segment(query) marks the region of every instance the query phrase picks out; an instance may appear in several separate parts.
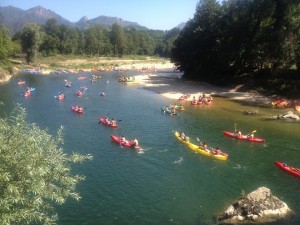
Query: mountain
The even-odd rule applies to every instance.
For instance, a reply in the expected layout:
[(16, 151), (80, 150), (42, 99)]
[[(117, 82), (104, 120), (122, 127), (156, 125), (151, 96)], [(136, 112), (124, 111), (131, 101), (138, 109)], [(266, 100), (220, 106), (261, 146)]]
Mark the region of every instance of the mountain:
[(12, 6), (7, 6), (5, 7), (0, 7), (0, 18), (3, 22), (4, 26), (11, 29), (14, 33), (17, 31), (21, 30), (23, 26), (29, 23), (35, 23), (43, 25), (50, 19), (54, 18), (58, 24), (64, 24), (64, 25), (76, 27), (81, 29), (85, 29), (92, 26), (98, 25), (109, 28), (112, 24), (116, 23), (125, 28), (134, 28), (140, 30), (147, 30), (147, 27), (142, 26), (135, 22), (131, 22), (123, 20), (120, 18), (114, 17), (100, 16), (89, 20), (86, 16), (82, 17), (79, 21), (74, 23), (69, 21), (61, 16), (50, 10), (46, 9), (41, 6), (37, 6), (33, 8), (27, 10), (23, 10)]
[(129, 28), (127, 29), (134, 28), (140, 30), (146, 30), (149, 28), (140, 25), (138, 24), (139, 23), (126, 21), (120, 18), (114, 17), (100, 16), (93, 19), (88, 20), (87, 17), (82, 17), (78, 22), (74, 23), (76, 27), (81, 28), (86, 28), (97, 25), (102, 25), (100, 26), (108, 28), (110, 27), (115, 23), (123, 27), (124, 28)]
[(0, 12), (3, 22), (4, 26), (11, 29), (14, 32), (19, 31), (25, 25), (29, 23), (45, 24), (47, 20), (53, 18), (60, 24), (64, 24), (69, 26), (73, 24), (72, 23), (54, 12), (50, 10), (44, 8), (40, 6), (37, 6), (33, 8), (27, 10), (23, 10), (12, 6), (8, 6), (6, 7), (0, 7)]

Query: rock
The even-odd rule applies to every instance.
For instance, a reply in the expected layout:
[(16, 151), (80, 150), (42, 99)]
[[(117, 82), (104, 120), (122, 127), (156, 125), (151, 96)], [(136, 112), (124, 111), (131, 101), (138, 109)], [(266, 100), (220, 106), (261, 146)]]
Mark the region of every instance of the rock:
[(258, 113), (258, 109), (256, 108), (257, 109), (253, 109), (245, 111), (244, 112), (245, 115), (257, 115)]
[(12, 76), (12, 75), (5, 73), (1, 73), (0, 76), (0, 83), (4, 83), (8, 81), (9, 81)]
[(217, 219), (219, 224), (238, 224), (261, 223), (274, 222), (279, 221), (286, 218), (292, 214), (292, 210), (287, 206), (288, 205), (277, 198), (277, 197), (272, 195), (271, 190), (265, 187), (261, 187), (256, 190), (250, 193), (244, 197), (238, 200), (228, 207), (227, 210), (219, 215)]
[(289, 112), (283, 114), (279, 114), (276, 116), (272, 117), (272, 119), (288, 120), (299, 121), (300, 119), (300, 117), (296, 114), (291, 111), (287, 111)]

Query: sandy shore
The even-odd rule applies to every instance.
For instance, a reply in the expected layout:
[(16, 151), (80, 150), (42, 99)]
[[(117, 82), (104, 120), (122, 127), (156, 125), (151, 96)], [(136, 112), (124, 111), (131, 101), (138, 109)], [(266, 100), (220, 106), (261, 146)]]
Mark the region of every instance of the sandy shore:
[(270, 106), (271, 102), (271, 98), (256, 93), (248, 92), (240, 92), (236, 90), (240, 87), (238, 86), (233, 89), (216, 87), (206, 83), (192, 81), (188, 81), (181, 78), (182, 74), (178, 72), (174, 72), (173, 69), (158, 69), (155, 74), (147, 74), (139, 75), (135, 76), (135, 82), (144, 87), (145, 89), (153, 91), (165, 97), (172, 99), (177, 99), (184, 94), (187, 93), (191, 94), (190, 100), (192, 100), (193, 96), (196, 96), (196, 98), (204, 93), (209, 96), (216, 96), (229, 98), (233, 100), (242, 102), (254, 106)]

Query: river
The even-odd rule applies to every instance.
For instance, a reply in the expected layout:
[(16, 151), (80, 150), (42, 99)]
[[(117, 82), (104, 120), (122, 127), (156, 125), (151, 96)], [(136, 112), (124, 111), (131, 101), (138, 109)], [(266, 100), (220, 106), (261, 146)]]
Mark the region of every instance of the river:
[[(245, 106), (223, 98), (215, 98), (211, 106), (192, 106), (188, 103), (184, 103), (186, 109), (177, 116), (170, 116), (161, 112), (161, 107), (176, 103), (176, 101), (165, 98), (138, 85), (129, 85), (117, 82), (118, 72), (102, 72), (103, 78), (94, 83), (78, 80), (78, 75), (63, 74), (59, 75), (19, 75), (1, 86), (0, 100), (6, 104), (1, 109), (1, 116), (9, 114), (16, 103), (20, 103), (26, 108), (28, 121), (34, 123), (54, 135), (61, 125), (64, 127), (64, 149), (66, 153), (77, 152), (83, 154), (93, 154), (93, 160), (73, 167), (74, 172), (87, 177), (78, 186), (77, 190), (82, 198), (78, 201), (68, 200), (65, 204), (55, 207), (59, 218), (58, 225), (83, 225), (106, 224), (122, 225), (131, 224), (146, 225), (169, 224), (188, 225), (213, 224), (217, 214), (224, 210), (237, 199), (261, 186), (269, 187), (273, 194), (288, 204), (296, 215), (285, 224), (300, 224), (300, 180), (284, 172), (274, 165), (274, 161), (283, 161), (300, 168), (299, 162), (300, 123), (286, 123), (278, 121), (270, 121), (263, 119), (268, 115), (274, 115), (287, 111), (268, 108), (258, 108), (259, 112), (258, 116), (243, 115), (243, 111), (248, 110), (250, 106)], [(195, 143), (197, 138), (205, 141), (209, 146), (218, 147), (229, 154), (228, 161), (221, 161), (197, 154), (175, 139), (174, 134), (175, 130), (183, 130)], [(245, 133), (256, 130), (255, 136), (267, 139), (264, 144), (237, 141), (223, 135), (223, 130), (234, 131), (234, 124)], [(143, 149), (138, 153), (131, 149), (123, 148), (111, 141), (110, 134), (123, 134), (129, 139), (137, 138)], [(98, 118), (107, 115), (117, 120), (120, 128), (115, 130), (98, 123)], [(20, 94), (26, 87), (17, 85), (17, 79), (23, 79), (37, 90), (31, 96), (26, 98)], [(78, 104), (85, 108), (84, 115), (79, 115), (71, 111), (70, 105)], [(80, 86), (86, 86), (85, 95), (80, 98), (75, 95)], [(54, 97), (60, 90), (66, 96), (64, 101), (57, 101)], [(64, 87), (64, 79), (70, 80), (74, 85), (70, 88)], [(98, 96), (101, 91), (105, 92), (107, 96)]]

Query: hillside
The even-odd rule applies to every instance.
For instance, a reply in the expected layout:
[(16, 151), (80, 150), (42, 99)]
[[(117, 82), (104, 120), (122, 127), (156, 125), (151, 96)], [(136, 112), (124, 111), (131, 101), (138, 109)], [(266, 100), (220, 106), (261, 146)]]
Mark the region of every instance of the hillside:
[(26, 24), (31, 23), (35, 23), (43, 25), (50, 19), (54, 18), (59, 24), (63, 24), (69, 26), (75, 27), (81, 29), (85, 29), (92, 26), (99, 25), (103, 27), (111, 27), (114, 22), (125, 28), (134, 28), (140, 30), (146, 30), (149, 28), (142, 26), (135, 22), (126, 21), (120, 18), (104, 16), (102, 15), (95, 18), (89, 19), (84, 15), (79, 21), (75, 22), (71, 22), (56, 13), (41, 6), (37, 6), (33, 8), (27, 10), (23, 10), (12, 6), (8, 6), (6, 7), (0, 7), (0, 14), (2, 18), (4, 26), (11, 29), (14, 33), (20, 30)]

